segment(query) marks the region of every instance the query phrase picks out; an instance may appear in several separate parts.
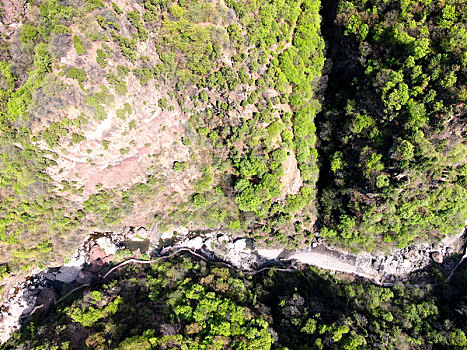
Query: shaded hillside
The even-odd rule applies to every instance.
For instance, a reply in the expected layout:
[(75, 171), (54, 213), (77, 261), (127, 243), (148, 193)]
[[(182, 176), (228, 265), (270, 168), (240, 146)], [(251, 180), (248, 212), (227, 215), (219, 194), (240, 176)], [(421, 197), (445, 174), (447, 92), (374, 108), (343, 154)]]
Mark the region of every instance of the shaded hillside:
[(386, 245), (402, 247), (415, 240), (438, 238), (456, 231), (463, 227), (467, 209), (466, 177), (467, 163), (465, 104), (466, 100), (466, 19), (465, 6), (459, 1), (437, 2), (395, 2), (373, 1), (362, 2), (340, 1), (334, 14), (334, 2), (326, 3), (325, 39), (328, 43), (328, 83), (322, 112), (318, 119), (322, 164), (320, 182), (320, 207), (321, 235), (330, 241), (344, 246), (374, 249)]
[(467, 309), (465, 301), (465, 265), (452, 283), (433, 290), (400, 286), (385, 288), (357, 281), (340, 281), (326, 274), (309, 269), (293, 272), (265, 272), (252, 277), (235, 270), (187, 257), (180, 257), (165, 262), (155, 263), (145, 267), (137, 266), (123, 268), (101, 286), (90, 288), (45, 313), (39, 309), (32, 318), (2, 349), (157, 349), (297, 349), (461, 349), (467, 345), (465, 320)]

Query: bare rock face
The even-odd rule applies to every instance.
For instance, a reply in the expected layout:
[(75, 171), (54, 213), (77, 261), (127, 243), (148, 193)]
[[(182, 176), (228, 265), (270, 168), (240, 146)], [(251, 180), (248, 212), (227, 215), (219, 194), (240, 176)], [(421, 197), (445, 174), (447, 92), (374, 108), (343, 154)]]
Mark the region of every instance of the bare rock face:
[(93, 283), (97, 279), (96, 275), (89, 271), (80, 271), (78, 276), (76, 280), (77, 283), (82, 284), (87, 284), (89, 285)]
[(122, 232), (124, 239), (133, 240), (135, 236), (135, 234), (131, 227), (129, 226), (125, 226), (123, 232)]
[(237, 239), (233, 244), (233, 246), (234, 250), (238, 252), (242, 252), (246, 250), (247, 248), (247, 243), (246, 239), (244, 239), (240, 238), (242, 239)]
[(136, 232), (136, 236), (132, 239), (135, 240), (143, 240), (147, 239), (148, 235), (148, 231), (143, 227), (139, 227)]
[(179, 326), (175, 324), (162, 324), (160, 327), (160, 332), (164, 335), (174, 335), (178, 334), (179, 330)]
[(80, 268), (73, 266), (62, 266), (56, 276), (56, 280), (60, 282), (66, 283), (70, 283), (76, 279), (80, 271)]
[(36, 304), (37, 306), (42, 305), (41, 307), (42, 311), (46, 311), (54, 301), (55, 296), (55, 292), (51, 289), (49, 288), (45, 288), (43, 289), (42, 289), (38, 296), (36, 300)]
[(437, 263), (443, 263), (443, 255), (438, 251), (436, 251), (431, 254), (431, 258)]
[(192, 249), (197, 250), (201, 249), (204, 243), (203, 238), (199, 236), (189, 240), (186, 244), (187, 247)]
[(107, 255), (106, 254), (101, 248), (100, 246), (96, 244), (91, 249), (89, 255), (89, 262), (92, 264), (99, 260), (103, 260)]
[(101, 237), (96, 240), (96, 244), (103, 250), (106, 256), (114, 255), (115, 254), (117, 250), (117, 246), (113, 243), (111, 239), (107, 237)]
[(19, 17), (23, 15), (25, 10), (26, 0), (2, 0), (2, 7), (1, 5), (2, 11), (1, 22), (5, 25), (9, 25), (19, 20)]

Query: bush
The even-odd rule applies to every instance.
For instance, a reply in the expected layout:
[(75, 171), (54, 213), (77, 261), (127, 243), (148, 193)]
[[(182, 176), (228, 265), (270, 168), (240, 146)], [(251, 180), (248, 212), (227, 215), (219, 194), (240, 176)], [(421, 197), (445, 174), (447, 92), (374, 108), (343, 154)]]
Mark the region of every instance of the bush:
[(188, 168), (188, 164), (187, 162), (183, 162), (175, 161), (173, 164), (173, 170), (175, 171), (179, 171), (186, 170)]
[(30, 24), (25, 24), (21, 26), (21, 28), (20, 41), (24, 44), (30, 43), (34, 41), (37, 37), (38, 33), (38, 31), (35, 26), (29, 25)]
[(73, 38), (73, 44), (77, 54), (79, 55), (83, 55), (85, 54), (85, 50), (82, 44), (81, 40), (78, 36), (74, 35)]

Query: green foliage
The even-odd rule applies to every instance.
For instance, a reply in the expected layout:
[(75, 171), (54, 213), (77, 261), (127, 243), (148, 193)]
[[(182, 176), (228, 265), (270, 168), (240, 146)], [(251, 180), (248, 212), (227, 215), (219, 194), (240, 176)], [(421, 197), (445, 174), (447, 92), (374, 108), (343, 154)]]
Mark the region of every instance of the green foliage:
[(81, 40), (78, 36), (74, 35), (73, 38), (73, 44), (77, 54), (79, 55), (83, 55), (85, 54), (85, 50), (83, 45), (82, 44)]
[(167, 99), (163, 98), (160, 98), (158, 101), (158, 106), (162, 109), (164, 110), (168, 108), (169, 105)]
[(21, 26), (21, 30), (20, 39), (21, 43), (25, 44), (33, 42), (37, 38), (38, 32), (38, 31), (35, 26), (27, 24), (23, 24), (25, 25)]
[(118, 76), (121, 78), (125, 78), (127, 77), (129, 72), (130, 72), (130, 68), (120, 65), (118, 65), (117, 68)]
[(35, 53), (34, 64), (38, 71), (38, 73), (43, 74), (51, 71), (52, 64), (52, 60), (49, 50), (48, 52), (48, 47), (45, 43), (41, 43), (37, 45), (35, 49)]
[(86, 4), (86, 7), (87, 11), (92, 11), (96, 9), (104, 7), (105, 5), (103, 1), (104, 0), (85, 0)]
[(343, 153), (339, 151), (335, 152), (337, 153), (334, 153), (331, 159), (331, 169), (334, 173), (343, 169), (345, 165), (345, 163), (343, 160)]
[(68, 133), (68, 130), (58, 123), (52, 123), (47, 129), (42, 132), (41, 137), (47, 144), (50, 148), (53, 148), (58, 146), (58, 142), (61, 137), (65, 137)]
[[(438, 238), (461, 227), (467, 208), (464, 200), (466, 192), (464, 121), (466, 43), (463, 10), (459, 2), (408, 1), (389, 6), (386, 0), (339, 2), (335, 22), (326, 23), (328, 70), (326, 79), (320, 79), (324, 63), (324, 40), (321, 34), (320, 6), (330, 6), (316, 0), (199, 2), (190, 0), (177, 2), (150, 0), (120, 8), (117, 4), (98, 0), (83, 2), (50, 0), (30, 3), (27, 17), (34, 25), (25, 24), (10, 40), (5, 55), (11, 63), (0, 63), (1, 185), (6, 192), (0, 208), (5, 222), (0, 228), (0, 241), (11, 247), (15, 260), (46, 261), (69, 231), (81, 225), (116, 225), (133, 207), (156, 192), (156, 181), (126, 190), (102, 191), (84, 199), (84, 208), (77, 208), (52, 193), (80, 195), (85, 190), (67, 182), (52, 185), (47, 168), (66, 153), (66, 148), (55, 154), (39, 150), (85, 141), (78, 128), (87, 124), (85, 115), (56, 123), (51, 113), (38, 108), (74, 99), (71, 86), (54, 93), (49, 82), (56, 76), (77, 80), (85, 106), (97, 122), (106, 119), (110, 110), (132, 130), (142, 126), (136, 118), (127, 118), (133, 111), (128, 103), (123, 108), (103, 84), (100, 91), (90, 77), (102, 75), (119, 96), (126, 96), (133, 75), (139, 79), (143, 90), (156, 89), (164, 94), (155, 101), (143, 101), (149, 111), (156, 102), (161, 109), (181, 112), (190, 120), (182, 141), (184, 151), (190, 152), (189, 162), (173, 162), (173, 171), (191, 170), (177, 175), (177, 179), (202, 170), (200, 177), (191, 181), (193, 192), (186, 194), (184, 204), (175, 193), (166, 200), (173, 208), (159, 213), (163, 222), (201, 227), (238, 229), (258, 241), (290, 247), (308, 243), (318, 214), (322, 236), (330, 242), (354, 248), (372, 249), (385, 244), (401, 247), (419, 238)], [(325, 329), (292, 321), (312, 339), (305, 346), (322, 348), (333, 341), (342, 348), (367, 345), (341, 322), (327, 324)], [(73, 46), (80, 57), (75, 68), (54, 64), (60, 40), (71, 40), (72, 30), (82, 36), (73, 35)], [(85, 49), (88, 38), (102, 47), (96, 50), (97, 72), (81, 66), (93, 52)], [(157, 157), (152, 154), (148, 176), (157, 171)], [(30, 232), (35, 238), (33, 248), (20, 240)], [(157, 342), (181, 342), (138, 333), (143, 339), (158, 338)], [(379, 316), (387, 322), (398, 317), (382, 311)], [(129, 154), (131, 148), (114, 145), (122, 155)], [(315, 208), (316, 193), (322, 193), (319, 208)], [(109, 151), (110, 142), (103, 140), (102, 147)], [(318, 171), (323, 188), (317, 191)], [(122, 53), (113, 52), (116, 44)], [(463, 338), (457, 332), (451, 338)], [(89, 165), (96, 166), (90, 157)]]
[(88, 80), (88, 77), (85, 71), (79, 68), (73, 67), (66, 73), (66, 76), (69, 78), (75, 79), (79, 82), (78, 83), (82, 90), (84, 90), (82, 83)]
[[(123, 302), (122, 298), (118, 296), (112, 301), (105, 304), (106, 305), (101, 306), (102, 297), (101, 293), (97, 291), (92, 291), (89, 296), (89, 302), (90, 306), (83, 308), (83, 306), (78, 304), (69, 308), (66, 313), (74, 322), (78, 322), (84, 327), (89, 327), (93, 326), (96, 322), (102, 319), (114, 314), (118, 311), (118, 305)], [(85, 303), (87, 298), (86, 297), (84, 301)]]
[[(34, 339), (34, 348), (46, 348), (50, 342), (61, 348), (66, 348), (70, 341), (76, 346), (119, 349), (224, 349), (264, 350), (275, 349), (370, 349), (378, 347), (383, 339), (388, 348), (402, 349), (421, 344), (428, 348), (463, 348), (466, 344), (465, 304), (460, 290), (465, 282), (465, 266), (450, 285), (441, 286), (435, 290), (431, 288), (399, 285), (389, 288), (358, 281), (343, 280), (312, 268), (294, 272), (282, 272), (271, 270), (256, 274), (253, 278), (237, 270), (191, 257), (182, 256), (142, 266), (124, 266), (114, 272), (113, 279), (91, 287), (91, 291), (78, 296), (68, 307), (60, 306), (45, 317), (35, 315), (34, 326), (23, 327), (1, 348), (32, 348), (29, 343)], [(76, 340), (76, 331), (86, 335)], [(449, 295), (450, 305), (443, 304)], [(72, 327), (75, 332), (63, 332)]]
[(179, 171), (186, 170), (188, 168), (189, 164), (187, 162), (183, 162), (175, 161), (173, 164), (173, 170), (175, 171)]
[(140, 22), (140, 17), (139, 12), (135, 10), (133, 11), (128, 12), (127, 17), (131, 24), (136, 28), (138, 32), (138, 36), (139, 40), (144, 41), (146, 41), (148, 37), (148, 32), (144, 27), (141, 21)]
[(149, 81), (153, 78), (154, 78), (155, 73), (154, 71), (147, 68), (141, 68), (143, 69), (137, 68), (136, 67), (133, 71), (133, 74), (138, 77), (140, 78), (140, 82), (142, 86), (147, 85)]
[(128, 59), (133, 62), (135, 62), (137, 58), (136, 51), (137, 38), (135, 37), (130, 38), (132, 39), (122, 36), (118, 35), (114, 32), (112, 30), (111, 34), (113, 39), (119, 46), (121, 50), (122, 55)]
[[(460, 9), (458, 3), (422, 2), (418, 8), (413, 1), (402, 2), (397, 9), (389, 9), (383, 0), (370, 3), (351, 1), (343, 2), (338, 9), (337, 23), (346, 27), (345, 34), (356, 37), (360, 44), (354, 59), (366, 62), (363, 75), (352, 69), (343, 74), (342, 68), (336, 68), (329, 78), (342, 76), (324, 108), (323, 119), (330, 123), (325, 129), (330, 132), (323, 146), (324, 156), (329, 158), (329, 166), (322, 178), (329, 178), (324, 192), (330, 194), (322, 199), (322, 218), (331, 241), (344, 245), (371, 249), (379, 247), (382, 241), (402, 247), (418, 239), (444, 235), (448, 232), (456, 232), (462, 225), (460, 217), (466, 213), (467, 209), (460, 196), (460, 189), (456, 181), (456, 163), (450, 155), (464, 153), (467, 149), (465, 141), (455, 135), (454, 129), (465, 127), (460, 106), (462, 100), (456, 91), (463, 90), (457, 79), (466, 76), (466, 70), (461, 68), (462, 57), (457, 48), (466, 46), (453, 39), (459, 34), (460, 19), (455, 15)], [(433, 199), (445, 193), (454, 193), (449, 205), (457, 210), (442, 210)], [(348, 52), (336, 46), (335, 61)], [(346, 229), (348, 222), (354, 223), (352, 233)], [(342, 130), (342, 125), (349, 125), (349, 130)], [(447, 144), (457, 144), (455, 151)], [(444, 106), (448, 99), (450, 107)]]
[[(86, 102), (89, 106), (93, 108), (95, 112), (93, 117), (97, 120), (103, 120), (107, 117), (105, 111), (104, 106), (108, 105), (114, 101), (115, 97), (108, 92), (108, 89), (103, 89), (102, 91), (90, 94), (86, 96)], [(115, 74), (110, 77), (114, 78)], [(126, 84), (123, 86), (126, 87)]]
[(82, 135), (76, 134), (78, 133), (74, 133), (71, 135), (71, 139), (72, 143), (76, 144), (81, 142), (87, 139)]
[(112, 85), (117, 93), (117, 94), (122, 96), (126, 95), (128, 91), (126, 81), (123, 80), (113, 73), (106, 73), (106, 78), (110, 85)]
[(120, 8), (116, 3), (112, 2), (112, 6), (115, 12), (120, 15), (120, 14), (124, 13), (123, 12)]
[(107, 66), (107, 62), (106, 58), (107, 56), (104, 50), (100, 49), (97, 49), (96, 52), (96, 61), (99, 65), (101, 68), (105, 68)]

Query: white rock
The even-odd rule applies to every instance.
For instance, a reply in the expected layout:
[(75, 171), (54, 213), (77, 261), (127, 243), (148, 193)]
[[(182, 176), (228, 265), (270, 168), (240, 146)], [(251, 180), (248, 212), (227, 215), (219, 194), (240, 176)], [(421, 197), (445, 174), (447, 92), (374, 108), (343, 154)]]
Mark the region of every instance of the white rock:
[(246, 239), (237, 239), (233, 244), (234, 248), (236, 251), (241, 252), (245, 251), (247, 248), (247, 244)]
[(228, 242), (228, 240), (229, 240), (227, 235), (223, 234), (217, 237), (217, 241), (222, 244)]
[(20, 318), (24, 311), (31, 308), (35, 303), (35, 297), (25, 297), (23, 288), (21, 288), (13, 297), (1, 306), (6, 308), (8, 312), (1, 312), (2, 320), (0, 323), (0, 344), (5, 342), (9, 339), (11, 335), (15, 330), (19, 329), (20, 323)]
[(170, 231), (166, 232), (162, 234), (161, 239), (167, 239), (175, 237), (179, 240), (181, 240), (186, 236), (190, 233), (189, 232), (188, 228), (184, 227), (177, 227)]
[(277, 259), (277, 258), (283, 251), (283, 249), (272, 249), (265, 248), (261, 249), (257, 249), (257, 253), (262, 257), (268, 259)]
[(186, 243), (186, 247), (196, 250), (201, 249), (204, 243), (202, 237), (199, 236), (192, 239), (191, 239), (187, 242)]
[(71, 267), (82, 267), (85, 262), (86, 254), (82, 250), (78, 250), (72, 258), (64, 263), (64, 266)]
[(97, 239), (96, 242), (100, 247), (106, 254), (107, 256), (109, 255), (113, 255), (115, 254), (117, 250), (117, 246), (110, 240), (110, 238), (105, 237), (101, 237)]
[(168, 231), (163, 233), (162, 232), (161, 238), (162, 240), (171, 239), (174, 235), (174, 231)]
[(144, 227), (140, 227), (136, 232), (137, 235), (143, 238), (147, 238), (148, 234), (148, 232)]
[(217, 244), (219, 242), (213, 238), (211, 237), (207, 239), (204, 243), (204, 244), (209, 250), (213, 250)]
[(137, 228), (135, 236), (133, 237), (133, 241), (143, 241), (148, 238), (148, 233), (146, 229), (143, 227)]
[(125, 226), (122, 233), (124, 239), (133, 240), (135, 233), (132, 231), (130, 226)]

